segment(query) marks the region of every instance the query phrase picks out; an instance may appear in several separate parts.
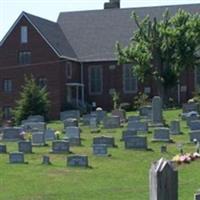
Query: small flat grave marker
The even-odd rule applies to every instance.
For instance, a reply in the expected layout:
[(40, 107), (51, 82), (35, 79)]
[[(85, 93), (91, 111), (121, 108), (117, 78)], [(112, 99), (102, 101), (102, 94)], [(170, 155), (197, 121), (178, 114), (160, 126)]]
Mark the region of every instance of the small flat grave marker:
[(13, 152), (9, 154), (9, 162), (12, 164), (21, 164), (25, 163), (24, 160), (24, 153), (20, 152)]
[(88, 167), (88, 156), (84, 155), (75, 155), (71, 156), (68, 156), (67, 159), (67, 166), (72, 167)]
[(107, 147), (107, 145), (103, 144), (96, 144), (94, 145), (93, 146), (93, 154), (99, 156), (107, 156), (108, 152)]

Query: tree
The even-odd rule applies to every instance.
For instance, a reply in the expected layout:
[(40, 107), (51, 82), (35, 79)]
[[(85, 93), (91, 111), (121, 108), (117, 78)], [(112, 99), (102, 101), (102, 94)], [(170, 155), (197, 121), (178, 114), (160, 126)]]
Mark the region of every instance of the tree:
[(28, 116), (33, 115), (43, 115), (46, 119), (50, 104), (50, 102), (48, 98), (48, 93), (46, 89), (46, 87), (42, 87), (42, 88), (37, 84), (35, 78), (34, 80), (33, 76), (27, 77), (25, 75), (25, 83), (23, 87), (22, 86), (22, 91), (20, 94), (20, 99), (15, 103), (17, 104), (15, 109), (14, 110), (14, 119), (16, 123), (16, 124), (20, 124), (21, 120), (26, 119)]
[(134, 33), (129, 43), (126, 47), (122, 47), (118, 42), (116, 45), (119, 64), (129, 63), (133, 63), (133, 70), (136, 74), (140, 82), (147, 82), (152, 79), (156, 82), (158, 94), (165, 100), (166, 95), (168, 90), (175, 86), (180, 78), (182, 72), (186, 69), (193, 68), (200, 65), (200, 58), (198, 54), (200, 47), (200, 14), (191, 14), (180, 9), (175, 15), (170, 17), (168, 10), (163, 14), (163, 18), (159, 21), (155, 18), (151, 19), (148, 15), (141, 21), (135, 12), (132, 15), (137, 26), (137, 30)]

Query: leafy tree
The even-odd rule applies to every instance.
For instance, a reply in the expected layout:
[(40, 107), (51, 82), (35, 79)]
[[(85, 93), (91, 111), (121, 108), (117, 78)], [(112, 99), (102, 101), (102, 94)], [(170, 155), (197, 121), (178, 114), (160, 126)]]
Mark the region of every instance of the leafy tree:
[(138, 76), (138, 80), (142, 82), (147, 82), (153, 79), (156, 83), (158, 94), (163, 98), (167, 91), (177, 84), (183, 71), (190, 68), (192, 69), (200, 64), (200, 56), (198, 53), (200, 49), (200, 14), (191, 14), (180, 9), (175, 15), (170, 17), (168, 10), (163, 15), (162, 19), (159, 22), (156, 17), (152, 19), (147, 15), (142, 21), (134, 12), (132, 16), (138, 29), (134, 33), (129, 44), (125, 47), (122, 47), (118, 42), (116, 45), (118, 56), (118, 60), (119, 64), (129, 63), (133, 63), (133, 71)]
[(18, 124), (24, 119), (31, 115), (42, 115), (45, 117), (47, 117), (48, 109), (49, 111), (50, 102), (48, 98), (48, 93), (46, 89), (46, 87), (42, 87), (42, 88), (38, 85), (36, 81), (33, 77), (34, 76), (26, 77), (25, 75), (25, 83), (23, 87), (22, 86), (22, 91), (20, 94), (20, 99), (15, 103), (17, 104), (15, 109), (14, 112), (14, 119), (16, 123), (17, 124)]

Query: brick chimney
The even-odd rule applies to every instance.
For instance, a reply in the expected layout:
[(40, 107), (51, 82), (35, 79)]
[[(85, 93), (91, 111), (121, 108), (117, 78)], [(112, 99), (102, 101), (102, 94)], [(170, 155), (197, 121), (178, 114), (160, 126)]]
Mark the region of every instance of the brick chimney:
[(111, 0), (108, 2), (104, 3), (104, 9), (119, 9), (120, 7), (120, 0)]

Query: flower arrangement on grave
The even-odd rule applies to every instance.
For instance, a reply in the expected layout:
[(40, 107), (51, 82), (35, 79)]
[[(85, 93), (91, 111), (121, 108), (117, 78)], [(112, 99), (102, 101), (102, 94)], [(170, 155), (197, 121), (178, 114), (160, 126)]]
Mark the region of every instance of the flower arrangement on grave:
[(25, 140), (30, 141), (32, 140), (32, 136), (31, 132), (25, 132), (24, 137)]
[(172, 161), (177, 163), (178, 164), (187, 163), (191, 163), (191, 161), (195, 161), (195, 160), (200, 158), (200, 154), (196, 152), (192, 153), (188, 153), (174, 156), (172, 159)]

